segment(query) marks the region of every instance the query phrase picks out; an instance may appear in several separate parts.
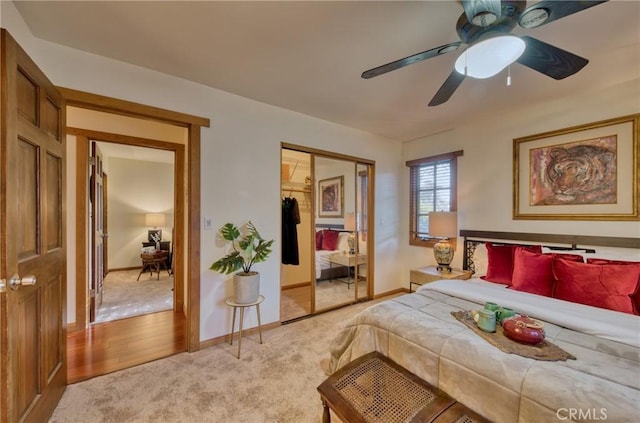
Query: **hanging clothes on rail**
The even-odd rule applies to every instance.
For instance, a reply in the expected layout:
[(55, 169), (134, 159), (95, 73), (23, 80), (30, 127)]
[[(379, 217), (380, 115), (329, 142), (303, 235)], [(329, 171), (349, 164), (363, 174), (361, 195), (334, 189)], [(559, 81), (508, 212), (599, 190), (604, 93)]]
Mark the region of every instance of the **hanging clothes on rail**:
[(299, 256), (297, 230), (297, 225), (301, 222), (297, 199), (293, 197), (285, 197), (282, 201), (282, 264), (299, 265)]

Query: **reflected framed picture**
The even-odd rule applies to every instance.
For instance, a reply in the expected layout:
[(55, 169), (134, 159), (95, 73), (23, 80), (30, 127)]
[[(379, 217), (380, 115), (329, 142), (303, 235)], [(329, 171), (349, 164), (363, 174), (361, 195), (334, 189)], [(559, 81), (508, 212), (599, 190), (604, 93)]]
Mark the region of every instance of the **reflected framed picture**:
[(318, 203), (319, 211), (318, 216), (321, 218), (341, 218), (344, 216), (343, 199), (343, 191), (344, 177), (342, 176), (334, 177), (318, 181)]
[(152, 230), (148, 230), (148, 241), (156, 243), (161, 241), (162, 239), (162, 230), (160, 229), (156, 229)]
[(513, 140), (514, 160), (513, 219), (548, 220), (640, 220), (637, 171), (638, 167), (638, 145), (640, 114), (636, 114), (530, 136)]

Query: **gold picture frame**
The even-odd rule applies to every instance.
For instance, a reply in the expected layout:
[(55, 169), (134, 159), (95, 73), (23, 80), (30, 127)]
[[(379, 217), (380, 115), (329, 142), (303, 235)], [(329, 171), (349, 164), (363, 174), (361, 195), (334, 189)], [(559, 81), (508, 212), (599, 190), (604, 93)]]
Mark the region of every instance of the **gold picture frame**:
[(586, 220), (623, 221), (640, 220), (638, 182), (638, 140), (640, 132), (640, 113), (534, 135), (513, 139), (513, 220)]
[(344, 210), (343, 201), (344, 193), (343, 189), (344, 183), (344, 176), (338, 176), (318, 181), (318, 217), (323, 218), (342, 218), (344, 215)]

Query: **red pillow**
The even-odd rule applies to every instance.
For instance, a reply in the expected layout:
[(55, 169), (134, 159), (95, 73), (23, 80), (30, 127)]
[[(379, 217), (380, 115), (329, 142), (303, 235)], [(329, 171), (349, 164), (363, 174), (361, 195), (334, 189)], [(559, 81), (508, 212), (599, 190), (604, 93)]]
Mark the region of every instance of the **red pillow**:
[(617, 260), (613, 260), (598, 258), (587, 258), (587, 263), (591, 264), (606, 265), (610, 264), (625, 265), (639, 265), (640, 263), (640, 262), (626, 261)]
[(338, 241), (338, 237), (339, 233), (338, 231), (328, 230), (324, 230), (322, 237), (322, 250), (336, 250)]
[(552, 256), (557, 259), (561, 258), (575, 262), (579, 262), (583, 263), (584, 261), (583, 257), (580, 255), (575, 254), (559, 253), (551, 253)]
[(322, 250), (323, 238), (323, 232), (322, 230), (320, 231), (316, 231), (315, 236), (315, 247), (316, 251), (321, 250)]
[[(611, 264), (624, 265), (639, 265), (640, 262), (625, 261), (619, 260), (613, 260), (598, 258), (587, 258), (587, 263), (594, 264), (607, 265)], [(636, 311), (640, 312), (640, 288), (634, 296), (634, 302), (636, 307)]]
[[(486, 243), (488, 260), (487, 273), (481, 279), (491, 282), (499, 283), (508, 285), (512, 285), (513, 264), (515, 248), (519, 246), (513, 245), (494, 245), (490, 243)], [(540, 245), (536, 245), (534, 246), (521, 246), (527, 250), (538, 253), (542, 253), (542, 249)]]
[(515, 249), (514, 258), (514, 265), (512, 277), (512, 288), (519, 291), (551, 297), (553, 291), (554, 281), (552, 270), (552, 263), (555, 257), (550, 254), (543, 254), (531, 252), (524, 248), (519, 247)]
[(553, 274), (557, 281), (554, 293), (554, 297), (559, 299), (632, 314), (638, 314), (632, 296), (637, 292), (640, 279), (640, 264), (630, 265), (609, 264), (605, 265), (572, 262), (564, 259), (558, 259), (553, 262)]

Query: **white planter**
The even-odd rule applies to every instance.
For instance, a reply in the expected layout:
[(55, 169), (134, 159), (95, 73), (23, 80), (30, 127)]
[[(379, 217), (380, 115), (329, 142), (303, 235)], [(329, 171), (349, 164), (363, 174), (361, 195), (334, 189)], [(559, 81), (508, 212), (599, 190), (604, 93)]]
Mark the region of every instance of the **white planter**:
[(251, 272), (246, 274), (240, 273), (236, 273), (233, 278), (234, 286), (234, 302), (241, 304), (248, 304), (257, 301), (259, 294), (259, 287), (260, 275), (256, 272)]

